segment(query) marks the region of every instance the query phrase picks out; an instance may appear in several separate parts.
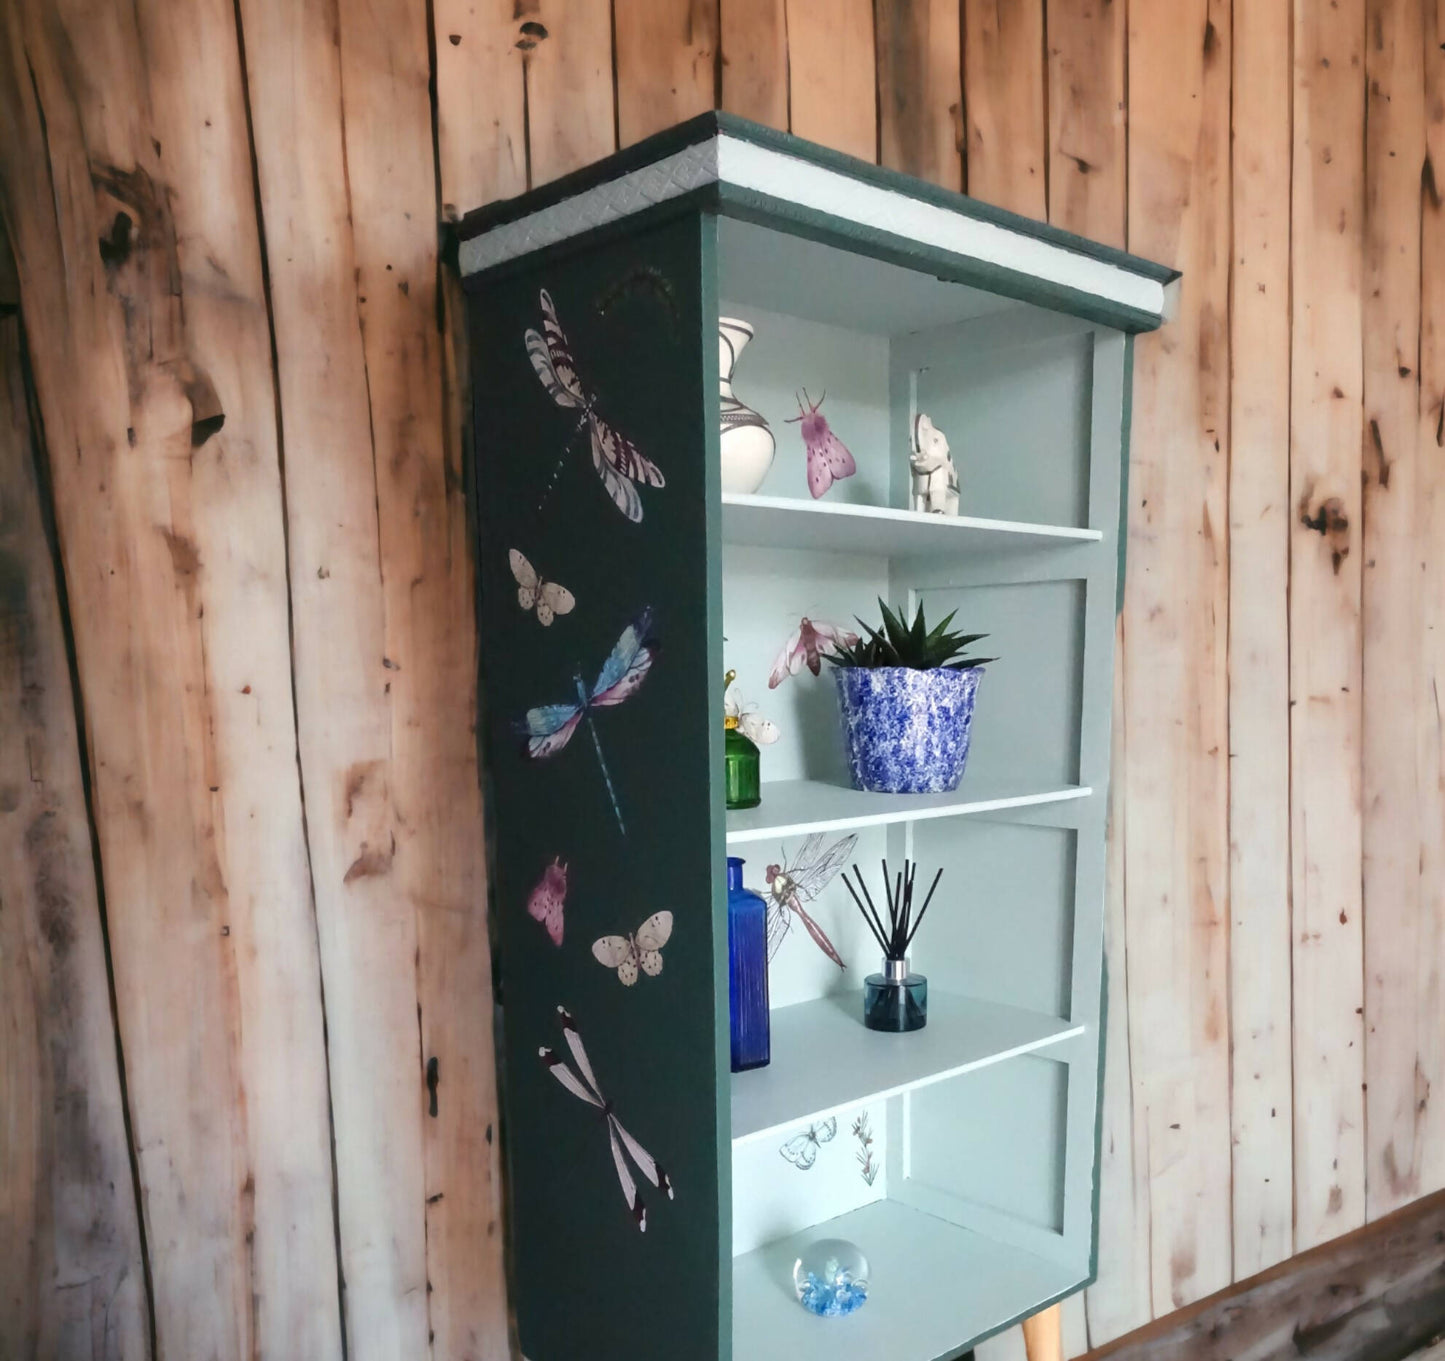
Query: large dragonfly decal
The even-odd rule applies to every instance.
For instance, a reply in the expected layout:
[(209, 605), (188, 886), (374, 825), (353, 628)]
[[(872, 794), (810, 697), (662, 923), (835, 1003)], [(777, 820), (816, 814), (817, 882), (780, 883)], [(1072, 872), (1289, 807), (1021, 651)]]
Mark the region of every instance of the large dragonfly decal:
[(543, 333), (527, 328), (524, 338), (526, 352), (541, 383), (558, 406), (580, 413), (537, 506), (539, 511), (553, 489), (571, 447), (585, 427), (589, 432), (593, 467), (613, 503), (630, 521), (640, 522), (644, 516), (642, 502), (635, 483), (645, 483), (659, 489), (666, 485), (661, 469), (639, 452), (634, 443), (598, 414), (596, 396), (584, 386), (549, 293), (543, 288), (538, 295), (543, 315)]
[(570, 1093), (599, 1112), (607, 1129), (611, 1152), (621, 1188), (639, 1231), (646, 1232), (647, 1212), (628, 1161), (628, 1157), (647, 1181), (666, 1195), (669, 1200), (674, 1199), (674, 1189), (666, 1172), (628, 1132), (615, 1114), (612, 1102), (604, 1096), (594, 1074), (573, 1018), (563, 1006), (557, 1008), (565, 1043), (576, 1068), (575, 1073), (555, 1050), (544, 1046), (539, 1049), (540, 1057), (557, 1081)]
[(818, 896), (850, 859), (857, 837), (851, 834), (824, 848), (824, 833), (815, 833), (806, 838), (794, 857), (784, 855), (783, 864), (770, 864), (767, 868), (768, 901), (766, 927), (769, 959), (774, 958), (797, 918), (819, 949), (840, 968), (846, 968), (844, 961), (823, 929), (804, 907)]
[(587, 687), (580, 669), (574, 674), (576, 700), (529, 709), (518, 730), (526, 737), (525, 754), (535, 760), (550, 758), (565, 748), (581, 722), (586, 721), (619, 830), (627, 835), (619, 800), (593, 718), (593, 710), (619, 705), (635, 694), (647, 677), (659, 646), (652, 632), (652, 610), (648, 608), (624, 630), (592, 687)]

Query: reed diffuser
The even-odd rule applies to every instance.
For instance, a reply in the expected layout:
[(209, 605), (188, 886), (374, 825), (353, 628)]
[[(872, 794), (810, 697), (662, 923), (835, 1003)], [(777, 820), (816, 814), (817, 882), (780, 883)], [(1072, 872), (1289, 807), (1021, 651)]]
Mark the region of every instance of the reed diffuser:
[(851, 867), (857, 886), (844, 874), (843, 879), (858, 909), (883, 952), (883, 973), (869, 975), (865, 980), (864, 1025), (871, 1029), (889, 1032), (907, 1032), (923, 1028), (927, 1021), (927, 977), (910, 972), (908, 951), (933, 898), (942, 873), (940, 866), (919, 909), (914, 912), (914, 888), (917, 864), (905, 859), (903, 869), (890, 877), (886, 858), (882, 863), (887, 919), (877, 910), (857, 863)]

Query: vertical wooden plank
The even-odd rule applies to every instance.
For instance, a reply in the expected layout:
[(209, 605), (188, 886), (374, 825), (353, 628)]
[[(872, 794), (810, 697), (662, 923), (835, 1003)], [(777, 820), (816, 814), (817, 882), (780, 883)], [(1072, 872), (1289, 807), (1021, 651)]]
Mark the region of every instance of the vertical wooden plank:
[[(386, 770), (394, 844), (389, 887), (414, 917), (416, 948), (413, 994), (418, 1051), (408, 1051), (403, 1104), (388, 1118), (420, 1116), (424, 1172), (420, 1198), (406, 1208), (425, 1224), (425, 1302), (433, 1356), (491, 1361), (508, 1357), (500, 1211), (490, 950), (486, 912), (483, 824), (473, 725), (476, 720), (474, 576), (462, 483), (443, 434), (443, 353), (438, 321), (435, 165), (425, 151), (431, 131), (426, 12), (408, 0), (346, 0), (341, 5), (342, 116), (355, 243), (357, 306), (366, 365), (385, 633), (382, 659), (368, 658), (369, 674), (391, 698), (390, 767)], [(396, 940), (376, 936), (399, 996), (407, 995), (407, 958), (391, 954)], [(364, 820), (374, 774), (351, 765), (345, 779), (364, 784), (358, 807)], [(378, 1140), (376, 1167), (386, 1167), (389, 1148)], [(367, 1354), (390, 1355), (372, 1341)]]
[(998, 0), (963, 0), (963, 37), (967, 184), (970, 195), (1040, 220), (1047, 216), (1046, 166), (1048, 147), (1045, 108), (1044, 8), (1040, 2), (1002, 3)]
[(1105, 933), (1106, 964), (1109, 985), (1105, 1018), (1105, 1056), (1102, 1099), (1097, 1281), (1085, 1294), (1089, 1346), (1100, 1346), (1144, 1324), (1152, 1317), (1150, 1278), (1150, 1232), (1147, 1109), (1135, 1099), (1129, 1001), (1131, 994), (1127, 948), (1126, 881), (1127, 808), (1126, 795), (1126, 694), (1123, 671), (1124, 630), (1121, 618), (1116, 635), (1116, 678), (1113, 704)]
[(235, 16), (227, 0), (173, 6), (146, 1), (120, 11), (79, 3), (8, 6), (0, 22), (0, 99), (8, 135), (0, 149), (0, 182), (19, 263), (41, 411), (50, 448), (55, 503), (84, 706), (120, 1028), (162, 1356), (224, 1358), (341, 1355), (325, 1061), (316, 946), (296, 763), (275, 404)]
[(521, 193), (615, 151), (611, 18), (609, 6), (594, 0), (433, 0), (437, 91), (437, 143), (444, 218), (453, 219), (481, 204)]
[[(531, 183), (534, 188), (610, 154), (616, 149), (611, 17), (607, 6), (591, 0), (536, 0), (535, 8), (521, 24), (517, 47), (523, 53), (528, 115), (528, 145)], [(442, 183), (450, 183), (443, 172)]]
[[(1125, 857), (1126, 704), (1121, 619), (1117, 633), (1111, 768), (1105, 947), (1109, 981), (1103, 1097), (1098, 1278), (1083, 1299), (1087, 1338), (1069, 1347), (1069, 1356), (1112, 1340), (1149, 1321), (1151, 1315), (1146, 1111), (1134, 1101), (1129, 1009)], [(1049, 217), (1053, 224), (1120, 247), (1126, 240), (1125, 77), (1125, 17), (1120, 0), (1089, 0), (1083, 5), (1053, 3), (1047, 9), (1050, 194)]]
[(1288, 620), (1290, 512), (1289, 480), (1290, 306), (1290, 0), (1257, 0), (1235, 8), (1232, 305), (1230, 339), (1231, 392), (1229, 666), (1231, 993), (1234, 1276), (1241, 1280), (1289, 1256), (1293, 1250), (1293, 1098), (1291, 1032), (1289, 801), (1289, 665)]
[[(248, 52), (290, 52), (292, 63), (248, 63), (281, 379), (296, 642), (297, 710), (329, 1023), (340, 1229), (351, 1356), (505, 1357), (506, 1339), (499, 1236), (489, 959), (480, 858), (483, 836), (471, 732), (474, 692), (470, 571), (457, 478), (448, 479), (442, 424), (442, 342), (436, 325), (433, 163), (418, 151), (431, 137), (425, 14), (406, 4), (302, 6), (242, 0)], [(438, 1079), (433, 1109), (426, 1074), (434, 1060)]]
[(1125, 73), (1126, 16), (1124, 0), (1047, 0), (1046, 19), (1048, 56), (1048, 220), (1091, 239), (1122, 248), (1125, 239), (1123, 203), (1126, 164)]
[(1445, 211), (1441, 204), (1445, 186), (1445, 0), (1436, 0), (1433, 13), (1427, 4), (1423, 36), (1425, 80), (1425, 154), (1421, 178), (1421, 304), (1416, 541), (1421, 560), (1422, 664), (1416, 703), (1420, 754), (1418, 791), (1420, 825), (1428, 830), (1420, 867), (1423, 889), (1420, 915), (1418, 1057), (1421, 1115), (1419, 1134), (1421, 1191), (1430, 1191), (1445, 1185), (1445, 1044), (1445, 835), (1445, 721), (1442, 717), (1445, 688)]
[(791, 132), (870, 162), (878, 160), (877, 86), (873, 0), (787, 0)]
[(789, 65), (786, 0), (720, 0), (721, 84), (721, 108), (786, 132), (789, 127), (788, 69)]
[(1290, 619), (1296, 1243), (1303, 1250), (1360, 1224), (1364, 1220), (1363, 981), (1361, 902), (1361, 555), (1359, 543), (1362, 409), (1361, 277), (1364, 167), (1364, 0), (1341, 0), (1327, 7), (1297, 0), (1295, 8), (1292, 209), (1293, 258)]
[(1367, 0), (1363, 334), (1364, 455), (1362, 497), (1362, 739), (1365, 1003), (1366, 1218), (1383, 1215), (1420, 1195), (1423, 1119), (1420, 1064), (1422, 856), (1427, 831), (1420, 823), (1418, 703), (1429, 699), (1421, 693), (1421, 555), (1429, 546), (1416, 541), (1421, 253), (1421, 168), (1426, 154), (1421, 0)]
[(883, 165), (912, 174), (957, 191), (963, 187), (960, 5), (954, 0), (876, 0), (876, 16), (880, 160)]
[[(0, 897), (0, 1146), (0, 1354), (9, 1357), (90, 1357), (98, 1361), (146, 1361), (152, 1349), (137, 1203), (127, 1143), (101, 923), (71, 686), (51, 550), (44, 530), (21, 373), (20, 324), (14, 316), (0, 319), (0, 714)], [(9, 246), (0, 232), (0, 257), (9, 260)]]
[(450, 91), (447, 101), (438, 101), (437, 151), (442, 181), (447, 187), (442, 215), (451, 221), (485, 202), (522, 193), (528, 186), (528, 174), (524, 72), (528, 44), (535, 44), (536, 36), (522, 31), (522, 24), (536, 21), (517, 14), (536, 7), (511, 0), (432, 0), (438, 88)]
[(621, 0), (613, 6), (616, 53), (618, 143), (624, 146), (716, 106), (716, 65), (718, 49), (718, 0)]
[(1132, 1078), (1146, 1124), (1153, 1307), (1159, 1315), (1225, 1286), (1231, 1278), (1230, 1167), (1227, 866), (1227, 528), (1230, 5), (1223, 0), (1136, 0), (1129, 11), (1129, 246), (1144, 255), (1171, 261), (1184, 271), (1178, 313), (1166, 330), (1140, 339), (1136, 352), (1125, 618), (1127, 942)]

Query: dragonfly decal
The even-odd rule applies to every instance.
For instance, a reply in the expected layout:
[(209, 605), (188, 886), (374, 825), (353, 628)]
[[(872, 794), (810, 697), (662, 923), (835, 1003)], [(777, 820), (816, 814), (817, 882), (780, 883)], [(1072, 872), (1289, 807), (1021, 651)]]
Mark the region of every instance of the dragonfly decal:
[(812, 1124), (804, 1131), (788, 1139), (779, 1150), (782, 1157), (801, 1171), (808, 1171), (814, 1166), (821, 1146), (833, 1140), (837, 1132), (837, 1117), (831, 1117), (825, 1120)]
[(594, 1074), (574, 1020), (564, 1006), (557, 1008), (565, 1043), (576, 1071), (555, 1050), (544, 1046), (539, 1049), (540, 1057), (558, 1083), (570, 1093), (599, 1112), (607, 1129), (611, 1153), (623, 1194), (639, 1231), (646, 1232), (647, 1212), (628, 1160), (638, 1169), (646, 1180), (672, 1200), (674, 1188), (666, 1172), (628, 1132), (617, 1117), (612, 1102), (605, 1098)]
[(783, 864), (770, 864), (765, 872), (768, 888), (767, 925), (768, 956), (771, 961), (791, 931), (796, 916), (817, 946), (841, 969), (846, 968), (843, 960), (822, 928), (803, 906), (816, 898), (849, 860), (857, 839), (856, 834), (851, 834), (824, 848), (824, 833), (814, 833), (807, 838), (791, 860), (785, 853)]
[(587, 687), (580, 669), (574, 674), (576, 700), (529, 709), (518, 730), (526, 737), (525, 754), (536, 761), (553, 757), (566, 747), (580, 723), (586, 721), (619, 829), (625, 837), (626, 829), (618, 797), (594, 722), (593, 710), (619, 705), (636, 693), (650, 672), (659, 645), (652, 633), (652, 610), (648, 608), (624, 630), (592, 687)]
[(552, 491), (571, 446), (586, 427), (588, 431), (594, 470), (617, 509), (634, 523), (643, 519), (642, 502), (635, 483), (642, 483), (661, 489), (666, 481), (657, 466), (639, 452), (634, 443), (598, 414), (596, 396), (584, 386), (549, 293), (543, 288), (538, 295), (543, 315), (543, 333), (529, 327), (524, 334), (525, 350), (541, 383), (558, 407), (579, 412), (577, 419), (540, 500), (539, 511)]

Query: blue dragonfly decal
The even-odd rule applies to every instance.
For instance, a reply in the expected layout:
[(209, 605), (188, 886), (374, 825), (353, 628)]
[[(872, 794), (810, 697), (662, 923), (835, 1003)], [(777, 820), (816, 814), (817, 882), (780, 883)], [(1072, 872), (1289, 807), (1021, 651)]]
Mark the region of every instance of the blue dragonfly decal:
[(593, 709), (617, 706), (635, 694), (648, 675), (659, 645), (652, 632), (653, 613), (649, 606), (623, 631), (594, 684), (588, 688), (579, 669), (574, 675), (577, 700), (530, 709), (518, 729), (526, 738), (525, 755), (534, 760), (550, 759), (565, 748), (581, 722), (586, 721), (619, 829), (626, 836), (625, 824), (615, 788), (593, 718)]

